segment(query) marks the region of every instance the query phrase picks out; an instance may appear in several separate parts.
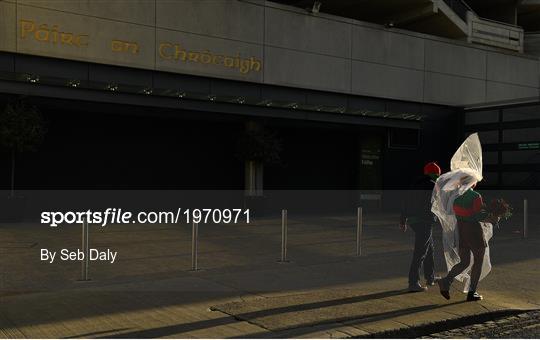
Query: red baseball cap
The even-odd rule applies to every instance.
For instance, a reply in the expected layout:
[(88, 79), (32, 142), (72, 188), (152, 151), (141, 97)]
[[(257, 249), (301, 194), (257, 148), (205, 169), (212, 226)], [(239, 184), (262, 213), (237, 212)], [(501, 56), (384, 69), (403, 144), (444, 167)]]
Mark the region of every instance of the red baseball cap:
[(438, 164), (434, 162), (429, 162), (431, 163), (427, 163), (424, 167), (424, 174), (427, 175), (435, 175), (440, 176), (441, 174), (441, 169)]

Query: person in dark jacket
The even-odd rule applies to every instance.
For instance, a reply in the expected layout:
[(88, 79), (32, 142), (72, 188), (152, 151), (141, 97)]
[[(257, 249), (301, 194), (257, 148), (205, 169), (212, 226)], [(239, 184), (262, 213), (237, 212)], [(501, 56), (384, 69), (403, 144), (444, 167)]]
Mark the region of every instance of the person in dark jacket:
[(420, 270), (423, 265), (424, 276), (427, 285), (434, 286), (436, 277), (435, 276), (432, 230), (435, 219), (431, 211), (431, 197), (434, 184), (437, 179), (441, 174), (441, 169), (434, 161), (425, 165), (424, 170), (424, 175), (416, 179), (412, 187), (412, 191), (407, 193), (407, 196), (403, 203), (400, 221), (400, 228), (405, 232), (409, 227), (415, 232), (415, 239), (414, 250), (409, 272), (409, 283), (408, 290), (411, 292), (419, 292), (427, 290), (427, 286), (423, 286), (420, 282)]

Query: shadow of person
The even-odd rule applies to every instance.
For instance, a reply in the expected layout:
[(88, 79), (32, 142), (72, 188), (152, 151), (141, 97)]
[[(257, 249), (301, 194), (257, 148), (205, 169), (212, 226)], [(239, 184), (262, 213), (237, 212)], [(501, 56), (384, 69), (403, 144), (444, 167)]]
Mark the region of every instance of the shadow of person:
[[(300, 312), (315, 309), (357, 303), (372, 300), (376, 300), (409, 293), (408, 290), (402, 289), (404, 290), (395, 290), (375, 293), (364, 295), (354, 296), (331, 300), (321, 301), (289, 306), (286, 306), (245, 313), (235, 314), (235, 317), (240, 319), (247, 320), (285, 313), (294, 312)], [(211, 307), (211, 310), (220, 311), (229, 314), (225, 306), (227, 305), (222, 305), (223, 307), (219, 306)]]
[(353, 323), (356, 327), (364, 323), (386, 320), (406, 315), (418, 313), (433, 310), (447, 306), (465, 303), (465, 300), (452, 303), (446, 304), (434, 304), (411, 307), (379, 313), (350, 315), (350, 316), (325, 320), (324, 322), (313, 322), (305, 323), (286, 328), (276, 329), (272, 329), (271, 332), (261, 332), (244, 335), (236, 338), (298, 338), (306, 334), (338, 328), (346, 325), (340, 325), (340, 323)]
[[(315, 309), (356, 303), (365, 301), (374, 300), (410, 293), (406, 290), (393, 290), (370, 294), (296, 305), (280, 307), (257, 311), (237, 314), (231, 314), (223, 311), (218, 307), (212, 307), (211, 310), (220, 311), (229, 315), (225, 317), (182, 324), (166, 326), (149, 329), (141, 330), (106, 336), (108, 338), (112, 337), (119, 338), (149, 338), (169, 336), (214, 327), (235, 323), (242, 321), (249, 321), (258, 318), (275, 315), (293, 312), (300, 312)], [(278, 335), (281, 337), (295, 337), (313, 331), (313, 326), (317, 326), (317, 329), (332, 328), (336, 327), (335, 323), (357, 320), (361, 322), (375, 321), (392, 318), (403, 315), (416, 313), (446, 306), (451, 304), (440, 305), (430, 304), (431, 305), (420, 306), (378, 313), (368, 314), (359, 313), (345, 317), (330, 319), (323, 322), (298, 324), (292, 327), (287, 327), (266, 332), (255, 333), (241, 336), (243, 338), (256, 338), (273, 336)]]

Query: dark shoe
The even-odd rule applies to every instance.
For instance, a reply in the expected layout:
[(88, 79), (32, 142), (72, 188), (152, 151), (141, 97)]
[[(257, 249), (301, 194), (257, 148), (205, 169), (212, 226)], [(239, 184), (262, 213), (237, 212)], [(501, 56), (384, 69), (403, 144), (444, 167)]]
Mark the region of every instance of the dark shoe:
[(438, 283), (440, 289), (440, 293), (445, 299), (450, 300), (450, 295), (449, 290), (446, 286), (444, 280), (439, 280)]
[(467, 301), (479, 301), (483, 299), (483, 297), (479, 294), (476, 292), (469, 292), (467, 296)]
[(435, 278), (426, 281), (426, 285), (429, 286), (434, 286), (440, 279), (441, 281), (441, 277), (433, 277)]
[(415, 284), (417, 285), (409, 285), (408, 290), (410, 292), (422, 292), (427, 291), (427, 287), (422, 286), (419, 284)]

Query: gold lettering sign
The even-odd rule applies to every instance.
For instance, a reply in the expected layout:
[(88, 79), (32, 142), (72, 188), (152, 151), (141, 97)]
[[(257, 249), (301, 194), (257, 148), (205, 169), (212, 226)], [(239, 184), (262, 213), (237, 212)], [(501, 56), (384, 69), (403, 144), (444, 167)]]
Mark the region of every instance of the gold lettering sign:
[[(193, 50), (185, 49), (180, 43), (160, 42), (158, 48), (158, 52), (159, 58), (173, 62), (195, 63), (218, 67), (231, 69), (245, 75), (251, 72), (260, 72), (262, 68), (262, 60), (252, 56), (246, 57), (238, 53), (231, 55), (214, 53), (207, 49), (203, 50)], [(41, 24), (29, 19), (19, 19), (19, 38), (22, 40), (31, 40), (40, 43), (44, 43), (77, 47), (81, 48), (89, 46), (89, 35), (85, 34), (79, 34), (62, 30), (59, 25)], [(130, 41), (118, 39), (112, 39), (110, 42), (111, 51), (115, 53), (128, 53), (134, 56), (138, 55), (141, 48), (138, 41)]]
[(60, 31), (58, 25), (53, 25), (50, 27), (46, 24), (40, 24), (39, 26), (32, 20), (20, 19), (20, 38), (25, 39), (29, 38), (41, 42), (64, 45), (69, 45), (79, 47), (84, 47), (88, 46), (88, 35), (82, 34), (76, 34), (69, 32)]
[(216, 54), (212, 54), (209, 50), (199, 51), (194, 51), (183, 49), (180, 44), (175, 44), (168, 42), (160, 42), (158, 51), (160, 58), (173, 61), (193, 62), (195, 63), (219, 65), (223, 67), (237, 69), (241, 74), (246, 74), (252, 71), (259, 72), (262, 66), (262, 61), (254, 57), (242, 58), (238, 52), (235, 56)]
[(129, 52), (133, 54), (137, 54), (139, 51), (139, 44), (136, 42), (125, 41), (119, 40), (112, 40), (111, 43), (111, 50), (114, 52)]

